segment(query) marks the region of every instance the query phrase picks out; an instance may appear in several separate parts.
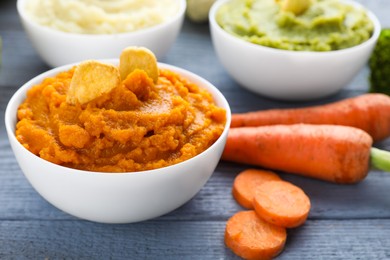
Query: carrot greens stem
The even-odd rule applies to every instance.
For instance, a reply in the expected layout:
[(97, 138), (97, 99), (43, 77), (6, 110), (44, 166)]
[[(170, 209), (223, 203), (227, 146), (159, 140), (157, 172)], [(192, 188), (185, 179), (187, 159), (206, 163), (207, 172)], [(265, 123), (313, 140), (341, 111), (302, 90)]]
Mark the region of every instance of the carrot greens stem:
[(375, 168), (381, 170), (390, 172), (390, 152), (376, 148), (372, 147), (371, 150), (370, 157), (371, 155), (371, 165)]

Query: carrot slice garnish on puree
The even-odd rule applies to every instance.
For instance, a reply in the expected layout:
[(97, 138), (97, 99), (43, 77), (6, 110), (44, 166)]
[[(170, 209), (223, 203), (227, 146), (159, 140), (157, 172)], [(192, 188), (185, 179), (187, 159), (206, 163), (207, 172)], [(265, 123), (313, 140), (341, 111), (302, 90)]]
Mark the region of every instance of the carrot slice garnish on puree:
[(311, 205), (310, 200), (303, 190), (296, 186), (286, 181), (279, 180), (277, 181), (271, 181), (261, 184), (256, 190), (253, 203), (256, 213), (262, 218), (268, 222), (282, 227), (293, 228), (301, 225), (307, 220)]
[(153, 52), (148, 49), (144, 47), (139, 47), (131, 46), (124, 49), (121, 54), (120, 57), (119, 69), (121, 78), (124, 81), (128, 75), (132, 72), (137, 69), (143, 70), (147, 73), (149, 77), (153, 79), (154, 83), (157, 83), (159, 74), (158, 63), (157, 65), (157, 60)]
[(113, 89), (120, 85), (122, 80), (124, 80), (136, 69), (145, 71), (155, 84), (157, 83), (159, 74), (158, 64), (155, 56), (148, 48), (131, 46), (124, 49), (121, 54), (120, 57), (119, 67), (93, 60), (88, 60), (80, 63), (76, 66), (67, 95), (67, 103), (74, 105), (77, 103), (84, 104), (91, 101), (105, 93), (109, 93)]
[(280, 180), (280, 177), (275, 173), (270, 171), (253, 169), (247, 169), (238, 174), (235, 179), (233, 185), (232, 192), (233, 196), (237, 202), (239, 204), (243, 207), (249, 209), (253, 209), (253, 200), (255, 191), (259, 185), (267, 181), (274, 180)]
[(286, 229), (269, 223), (258, 217), (255, 211), (251, 210), (247, 211), (241, 211), (232, 216), (227, 222), (225, 232), (225, 244), (237, 255), (246, 259), (270, 259), (278, 255), (283, 250), (287, 236)]
[(74, 105), (77, 103), (84, 104), (89, 102), (105, 93), (109, 92), (116, 87), (120, 85), (120, 76), (118, 68), (114, 65), (108, 64), (93, 60), (88, 60), (82, 62), (76, 66), (73, 76), (71, 80), (70, 85), (67, 96), (67, 103)]

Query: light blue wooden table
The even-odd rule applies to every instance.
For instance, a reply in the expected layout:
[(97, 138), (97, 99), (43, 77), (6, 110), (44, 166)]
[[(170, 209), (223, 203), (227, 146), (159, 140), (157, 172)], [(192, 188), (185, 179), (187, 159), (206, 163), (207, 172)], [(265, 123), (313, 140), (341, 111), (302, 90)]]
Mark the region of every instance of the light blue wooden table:
[[(197, 196), (188, 203), (175, 211), (162, 217), (141, 223), (120, 225), (108, 225), (79, 220), (53, 207), (38, 195), (24, 177), (14, 158), (7, 139), (4, 124), (4, 111), (9, 98), (22, 84), (48, 68), (39, 58), (24, 33), (16, 13), (15, 1), (2, 0), (0, 4), (0, 35), (3, 39), (3, 60), (0, 73), (0, 156), (0, 259), (209, 259), (238, 259), (231, 251), (224, 246), (223, 237), (226, 220), (242, 208), (236, 204), (231, 195), (231, 188), (234, 176), (248, 166), (221, 162), (210, 180)], [(299, 186), (311, 197), (312, 209), (307, 223), (300, 228), (289, 230), (287, 244), (279, 259), (390, 259), (390, 173), (371, 171), (367, 179), (356, 185), (342, 186), (280, 173), (283, 178)], [(213, 49), (207, 24), (199, 25), (186, 22), (176, 43), (166, 57), (160, 61), (182, 67), (203, 76), (217, 86), (226, 96), (234, 113), (258, 109), (296, 107), (327, 103), (366, 92), (368, 69), (362, 70), (352, 83), (339, 93), (327, 98), (310, 102), (280, 102), (252, 94), (238, 86), (227, 74), (218, 61)], [(359, 0), (377, 14), (383, 26), (390, 26), (390, 0)], [(376, 145), (390, 150), (390, 139)]]

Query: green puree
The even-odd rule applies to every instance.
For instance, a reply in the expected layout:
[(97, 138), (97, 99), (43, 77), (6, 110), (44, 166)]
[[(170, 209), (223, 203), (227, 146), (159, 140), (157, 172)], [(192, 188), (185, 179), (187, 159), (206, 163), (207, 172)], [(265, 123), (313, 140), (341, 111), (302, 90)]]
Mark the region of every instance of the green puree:
[(269, 47), (288, 50), (305, 51), (326, 51), (343, 49), (357, 45), (369, 39), (373, 31), (373, 24), (364, 10), (342, 3), (338, 0), (313, 0), (309, 8), (302, 15), (296, 15), (291, 12), (282, 11), (275, 0), (232, 0), (221, 6), (218, 11), (216, 17), (217, 22), (223, 29), (232, 34), (249, 42)]

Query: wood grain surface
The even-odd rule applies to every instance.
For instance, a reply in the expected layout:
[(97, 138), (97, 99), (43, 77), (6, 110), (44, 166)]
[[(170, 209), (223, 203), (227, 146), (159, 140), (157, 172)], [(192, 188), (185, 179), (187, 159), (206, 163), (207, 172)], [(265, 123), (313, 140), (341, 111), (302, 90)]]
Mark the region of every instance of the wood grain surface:
[[(202, 190), (188, 203), (171, 213), (149, 221), (134, 224), (114, 225), (101, 224), (77, 219), (57, 209), (44, 200), (30, 185), (21, 171), (10, 148), (4, 126), (4, 112), (8, 101), (14, 92), (27, 81), (40, 73), (49, 69), (38, 56), (22, 28), (17, 15), (15, 1), (4, 1), (0, 1), (0, 35), (3, 39), (2, 62), (0, 69), (0, 152), (0, 259), (239, 259), (231, 251), (224, 246), (223, 237), (226, 220), (236, 212), (243, 209), (231, 197), (231, 185), (236, 174), (249, 166), (224, 162), (220, 162), (214, 174)], [(301, 187), (311, 197), (312, 207), (307, 223), (302, 227), (288, 231), (288, 240), (284, 251), (277, 259), (390, 259), (390, 173), (372, 170), (366, 180), (354, 185), (337, 185), (282, 173), (281, 177)], [(303, 102), (283, 102), (262, 97), (251, 93), (245, 90), (232, 80), (220, 64), (215, 54), (210, 37), (208, 24), (196, 24), (186, 21), (175, 44), (168, 54), (160, 61), (187, 69), (207, 79), (221, 90), (228, 100), (233, 112), (240, 112), (258, 109), (300, 107), (326, 103), (367, 92), (368, 84), (367, 77), (369, 72), (367, 67), (344, 89), (335, 95), (318, 100)], [(379, 17), (383, 27), (390, 27), (390, 0), (359, 0)], [(390, 150), (390, 139), (375, 145)]]

